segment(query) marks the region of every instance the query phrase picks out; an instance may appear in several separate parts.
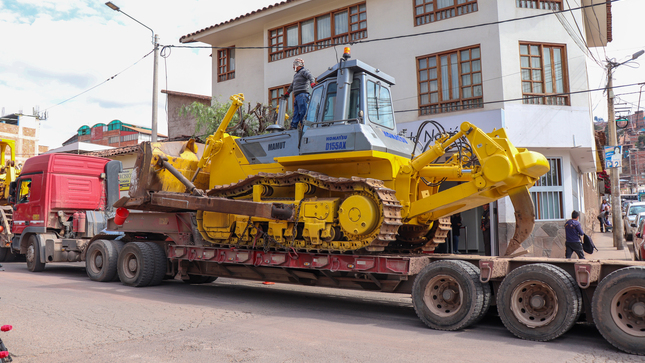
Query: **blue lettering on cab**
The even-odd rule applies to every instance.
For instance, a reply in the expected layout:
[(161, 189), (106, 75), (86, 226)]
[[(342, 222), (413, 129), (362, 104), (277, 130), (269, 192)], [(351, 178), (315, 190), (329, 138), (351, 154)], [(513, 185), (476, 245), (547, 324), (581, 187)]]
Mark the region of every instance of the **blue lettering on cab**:
[(344, 141), (342, 142), (332, 142), (326, 143), (326, 151), (339, 150), (345, 150), (346, 148), (346, 142)]

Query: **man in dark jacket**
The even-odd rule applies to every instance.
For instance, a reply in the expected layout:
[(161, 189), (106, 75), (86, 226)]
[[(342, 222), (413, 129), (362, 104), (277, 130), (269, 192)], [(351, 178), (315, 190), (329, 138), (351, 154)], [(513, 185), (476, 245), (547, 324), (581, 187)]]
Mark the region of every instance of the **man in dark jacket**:
[(458, 250), (458, 246), (460, 233), (460, 229), (462, 224), (462, 221), (460, 213), (456, 213), (451, 216), (451, 222), (452, 232), (453, 244), (452, 249), (453, 247), (452, 253), (459, 253)]
[(485, 256), (491, 256), (491, 248), (490, 227), (490, 223), (489, 204), (485, 204), (481, 207), (483, 207), (483, 212), (481, 217), (480, 228), (483, 234), (483, 240), (485, 251)]
[(298, 58), (293, 61), (293, 67), (295, 74), (292, 82), (287, 91), (283, 96), (283, 98), (288, 99), (289, 95), (293, 92), (293, 100), (294, 110), (291, 125), (291, 129), (297, 129), (300, 123), (304, 118), (309, 101), (309, 87), (315, 87), (315, 79), (309, 70), (304, 67), (304, 59)]
[(584, 254), (581, 237), (585, 235), (578, 220), (579, 218), (579, 213), (574, 210), (571, 215), (571, 219), (565, 222), (565, 234), (566, 240), (565, 241), (566, 249), (565, 256), (568, 260), (572, 255), (574, 251), (578, 255), (579, 259), (585, 259)]

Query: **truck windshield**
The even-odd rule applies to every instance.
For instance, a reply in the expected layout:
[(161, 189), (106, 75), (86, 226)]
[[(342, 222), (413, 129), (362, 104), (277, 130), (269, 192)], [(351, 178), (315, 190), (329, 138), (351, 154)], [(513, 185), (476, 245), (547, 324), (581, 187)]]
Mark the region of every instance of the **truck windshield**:
[(389, 89), (378, 84), (370, 80), (367, 83), (367, 96), (368, 116), (370, 121), (385, 127), (392, 129), (394, 128), (394, 122), (393, 111)]

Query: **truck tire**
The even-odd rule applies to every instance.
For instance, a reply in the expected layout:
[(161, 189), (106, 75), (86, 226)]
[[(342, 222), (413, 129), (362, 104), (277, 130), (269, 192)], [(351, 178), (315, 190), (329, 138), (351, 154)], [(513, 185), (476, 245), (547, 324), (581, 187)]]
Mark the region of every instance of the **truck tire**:
[(218, 277), (212, 276), (196, 275), (190, 274), (188, 275), (189, 279), (185, 280), (183, 280), (184, 283), (191, 284), (202, 284), (211, 283), (215, 281)]
[(141, 242), (130, 242), (125, 245), (119, 254), (118, 259), (118, 275), (122, 283), (129, 286), (142, 287), (149, 285), (152, 280), (154, 272), (154, 253), (148, 244)]
[(28, 238), (28, 244), (26, 256), (27, 267), (29, 271), (35, 272), (39, 272), (43, 271), (45, 267), (45, 263), (41, 262), (40, 257), (40, 246), (39, 241), (36, 235), (30, 235)]
[(86, 256), (86, 272), (89, 278), (94, 281), (105, 282), (112, 281), (117, 274), (118, 253), (111, 241), (107, 240), (96, 240), (89, 246)]
[[(478, 316), (471, 324), (471, 325), (476, 323), (480, 321), (488, 312), (491, 305), (492, 295), (492, 291), (490, 283), (482, 283), (480, 282), (482, 286), (483, 290), (483, 301), (482, 308)], [(476, 266), (469, 263), (463, 265), (471, 269), (477, 276), (481, 275), (480, 269)]]
[(484, 305), (484, 288), (479, 280), (479, 276), (468, 262), (456, 260), (444, 260), (431, 263), (420, 272), (415, 279), (412, 290), (412, 300), (414, 308), (418, 316), (428, 327), (439, 330), (458, 330), (466, 327), (482, 316)]
[(163, 280), (166, 274), (167, 268), (167, 257), (164, 248), (160, 245), (154, 242), (147, 242), (147, 243), (153, 251), (154, 255), (154, 270), (153, 277), (149, 285), (150, 286), (155, 286), (160, 284)]
[[(117, 253), (117, 266), (118, 264), (118, 257), (121, 251), (125, 245), (125, 243), (119, 240), (111, 240), (109, 241), (115, 249)], [(118, 267), (117, 270), (117, 272), (114, 277), (112, 281), (119, 281), (118, 271)]]
[(579, 318), (582, 306), (582, 298), (580, 290), (572, 276), (561, 268), (550, 264), (532, 264), (522, 266), (512, 271), (503, 280), (498, 290), (497, 299), (498, 313), (503, 323), (510, 332), (522, 339), (536, 341), (547, 341), (555, 339), (569, 330)]
[(639, 266), (623, 267), (611, 273), (601, 280), (594, 293), (592, 303), (592, 315), (596, 326), (605, 339), (611, 344), (622, 351), (632, 354), (645, 355), (645, 284), (645, 267)]

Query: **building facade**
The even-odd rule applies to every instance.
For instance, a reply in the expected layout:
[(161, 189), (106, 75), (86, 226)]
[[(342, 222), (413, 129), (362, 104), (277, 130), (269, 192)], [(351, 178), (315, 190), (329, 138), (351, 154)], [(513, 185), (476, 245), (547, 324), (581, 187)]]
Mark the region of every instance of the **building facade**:
[(161, 92), (167, 94), (168, 106), (168, 135), (170, 139), (186, 136), (195, 136), (197, 131), (197, 123), (194, 116), (190, 115), (184, 115), (180, 112), (183, 106), (189, 106), (195, 102), (210, 106), (211, 104), (212, 97), (208, 96), (186, 93), (167, 90), (162, 90)]
[[(92, 126), (83, 125), (77, 130), (77, 134), (68, 139), (63, 145), (66, 145), (73, 142), (80, 142), (89, 143), (113, 147), (133, 146), (145, 141), (150, 141), (152, 132), (150, 128), (138, 126), (131, 124), (124, 123), (119, 120), (114, 120), (106, 124), (102, 123), (98, 123)], [(165, 139), (168, 136), (157, 134), (159, 140)]]
[[(448, 130), (454, 130), (464, 121), (470, 121), (487, 132), (504, 127), (514, 145), (541, 152), (548, 158), (552, 170), (530, 190), (536, 207), (537, 222), (533, 235), (524, 245), (534, 256), (564, 257), (564, 220), (575, 210), (588, 213), (585, 193), (595, 189), (595, 178), (586, 174), (596, 172), (596, 154), (591, 111), (586, 68), (588, 48), (580, 46), (605, 46), (610, 39), (609, 5), (599, 0), (583, 0), (582, 5), (599, 4), (589, 8), (553, 13), (569, 6), (562, 0), (376, 0), (354, 1), (332, 0), (287, 0), (187, 35), (180, 39), (181, 43), (201, 42), (213, 45), (212, 97), (223, 97), (243, 91), (246, 101), (274, 104), (292, 80), (292, 63), (295, 58), (303, 58), (308, 69), (317, 76), (336, 63), (346, 44), (351, 44), (351, 56), (382, 70), (396, 79), (393, 94), (398, 130), (409, 136), (417, 136), (419, 125), (425, 120), (437, 120)], [(495, 252), (502, 254), (514, 231), (514, 211), (507, 197), (493, 205)], [(463, 215), (469, 230), (467, 240), (460, 243), (467, 251), (484, 251), (477, 222), (482, 210), (476, 209)], [(423, 142), (432, 137), (432, 132), (422, 132), (418, 135)]]
[[(21, 166), (29, 158), (40, 154), (46, 152), (49, 148), (40, 144), (39, 138), (40, 134), (40, 119), (37, 117), (24, 115), (16, 113), (0, 117), (0, 139), (5, 139), (14, 140), (16, 148), (15, 152), (16, 160), (16, 165)], [(9, 150), (6, 150), (6, 158), (10, 157), (11, 153)], [(2, 161), (3, 167), (6, 161)]]

